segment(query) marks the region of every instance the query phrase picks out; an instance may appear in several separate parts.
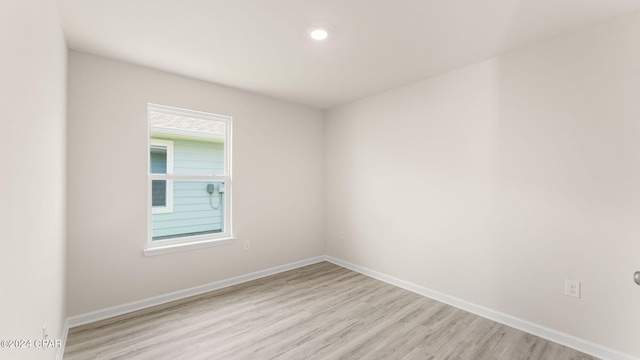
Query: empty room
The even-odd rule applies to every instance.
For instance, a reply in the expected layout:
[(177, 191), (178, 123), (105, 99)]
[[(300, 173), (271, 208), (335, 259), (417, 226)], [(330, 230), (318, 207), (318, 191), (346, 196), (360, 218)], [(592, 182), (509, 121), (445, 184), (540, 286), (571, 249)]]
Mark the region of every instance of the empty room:
[(0, 359), (259, 359), (461, 359), (640, 360), (640, 0), (324, 0), (0, 0), (0, 104), (2, 108), (0, 199)]

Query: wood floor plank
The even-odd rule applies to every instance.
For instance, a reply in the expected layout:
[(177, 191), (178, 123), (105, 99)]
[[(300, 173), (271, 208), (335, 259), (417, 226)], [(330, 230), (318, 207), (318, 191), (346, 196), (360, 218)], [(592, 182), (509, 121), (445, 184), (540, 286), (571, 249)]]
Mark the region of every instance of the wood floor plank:
[(206, 360), (212, 359), (233, 360), (363, 359), (504, 360), (552, 359), (557, 360), (597, 360), (590, 356), (362, 275), (327, 262), (323, 262), (242, 284), (70, 329), (65, 349), (64, 360), (106, 359), (153, 360), (173, 359)]

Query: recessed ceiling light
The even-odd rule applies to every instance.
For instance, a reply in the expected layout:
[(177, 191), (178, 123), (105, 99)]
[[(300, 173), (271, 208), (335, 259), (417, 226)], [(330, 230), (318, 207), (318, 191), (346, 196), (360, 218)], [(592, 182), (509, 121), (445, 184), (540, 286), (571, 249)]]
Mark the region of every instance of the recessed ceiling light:
[(315, 40), (320, 41), (324, 40), (328, 38), (330, 32), (328, 28), (323, 26), (315, 26), (309, 29), (309, 34), (311, 38)]

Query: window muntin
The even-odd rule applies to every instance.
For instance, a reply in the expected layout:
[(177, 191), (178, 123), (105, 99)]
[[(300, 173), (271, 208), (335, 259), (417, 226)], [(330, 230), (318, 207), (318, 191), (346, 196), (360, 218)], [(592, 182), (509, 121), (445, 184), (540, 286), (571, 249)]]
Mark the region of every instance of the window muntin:
[[(148, 109), (150, 142), (149, 171), (150, 214), (148, 248), (179, 244), (189, 244), (206, 240), (227, 239), (231, 237), (231, 186), (230, 163), (231, 117), (156, 105), (149, 104)], [(163, 211), (169, 206), (162, 207), (164, 199), (171, 202), (171, 211)], [(163, 193), (163, 186), (167, 187)]]

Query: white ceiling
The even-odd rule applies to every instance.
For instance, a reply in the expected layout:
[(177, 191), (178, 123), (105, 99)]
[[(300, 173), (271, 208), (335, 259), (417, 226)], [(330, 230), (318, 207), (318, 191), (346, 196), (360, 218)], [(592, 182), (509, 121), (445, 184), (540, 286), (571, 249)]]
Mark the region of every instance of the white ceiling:
[[(70, 48), (201, 79), (323, 109), (332, 107), (467, 65), (640, 10), (640, 0), (299, 0), (59, 0), (63, 25)], [(308, 38), (307, 30), (312, 24), (325, 24), (333, 30), (330, 39), (322, 44)]]

